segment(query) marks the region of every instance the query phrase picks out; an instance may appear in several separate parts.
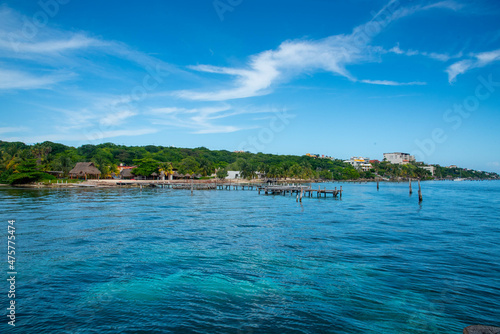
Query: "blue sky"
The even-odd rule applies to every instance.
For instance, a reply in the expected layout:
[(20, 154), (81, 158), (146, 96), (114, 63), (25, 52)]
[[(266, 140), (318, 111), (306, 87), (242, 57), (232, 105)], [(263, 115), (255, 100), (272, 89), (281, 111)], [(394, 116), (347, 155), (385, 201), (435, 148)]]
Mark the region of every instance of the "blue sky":
[(500, 112), (500, 4), (496, 1), (361, 1), (251, 1), (247, 0), (151, 1), (145, 6), (136, 2), (43, 0), (39, 2), (4, 1), (0, 6), (0, 140), (34, 143), (48, 140), (76, 146), (106, 142), (129, 145), (165, 145), (286, 154), (318, 153), (340, 158), (359, 156), (381, 159), (384, 152), (409, 152), (426, 162), (500, 172)]

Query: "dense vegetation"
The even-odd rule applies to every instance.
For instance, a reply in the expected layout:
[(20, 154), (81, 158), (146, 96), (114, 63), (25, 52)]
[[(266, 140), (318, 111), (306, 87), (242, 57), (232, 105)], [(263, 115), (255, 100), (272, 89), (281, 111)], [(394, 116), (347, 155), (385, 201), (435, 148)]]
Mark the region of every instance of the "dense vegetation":
[[(108, 143), (96, 145), (84, 145), (77, 148), (57, 143), (47, 142), (30, 145), (18, 142), (0, 142), (0, 183), (24, 183), (53, 178), (44, 171), (62, 171), (65, 178), (77, 162), (90, 161), (102, 172), (101, 177), (110, 177), (112, 173), (117, 173), (119, 164), (138, 166), (133, 173), (146, 176), (158, 171), (170, 172), (174, 169), (183, 174), (198, 174), (209, 176), (216, 172), (218, 177), (225, 177), (227, 170), (239, 170), (244, 178), (253, 178), (259, 173), (271, 178), (319, 179), (336, 180), (374, 179), (377, 175), (391, 179), (412, 177), (429, 178), (430, 174), (416, 164), (394, 165), (386, 162), (376, 163), (371, 171), (363, 172), (340, 160), (323, 159), (304, 156), (264, 154), (260, 153), (255, 154), (246, 152), (238, 153), (221, 150), (212, 150), (202, 147), (192, 149), (156, 146), (134, 146), (130, 147)], [(458, 177), (483, 179), (498, 178), (498, 174), (467, 170), (459, 168), (448, 168), (437, 166), (436, 176), (440, 178)]]

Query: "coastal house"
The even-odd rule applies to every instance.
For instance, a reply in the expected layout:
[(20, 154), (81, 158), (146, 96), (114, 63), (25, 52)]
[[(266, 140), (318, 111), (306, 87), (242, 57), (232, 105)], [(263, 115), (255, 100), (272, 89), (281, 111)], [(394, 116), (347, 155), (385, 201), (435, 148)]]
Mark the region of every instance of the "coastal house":
[(428, 166), (421, 166), (419, 167), (430, 172), (433, 177), (435, 176), (435, 172), (436, 168), (435, 166), (430, 165)]
[(69, 176), (72, 178), (74, 177), (78, 178), (82, 178), (82, 176), (86, 180), (89, 178), (93, 179), (97, 178), (98, 179), (100, 178), (101, 172), (100, 170), (96, 168), (93, 162), (78, 162), (73, 169), (69, 172)]
[(235, 179), (240, 179), (241, 177), (241, 171), (227, 171), (227, 175), (228, 174), (226, 178), (224, 178), (230, 180)]
[(369, 162), (369, 158), (357, 157), (351, 157), (351, 159), (350, 160), (346, 160), (343, 162), (351, 164), (353, 167), (359, 170), (365, 171), (369, 171), (372, 167), (371, 163)]
[(415, 158), (414, 156), (407, 153), (398, 152), (395, 152), (391, 153), (384, 153), (384, 160), (389, 162), (393, 164), (407, 164), (411, 162), (415, 162)]

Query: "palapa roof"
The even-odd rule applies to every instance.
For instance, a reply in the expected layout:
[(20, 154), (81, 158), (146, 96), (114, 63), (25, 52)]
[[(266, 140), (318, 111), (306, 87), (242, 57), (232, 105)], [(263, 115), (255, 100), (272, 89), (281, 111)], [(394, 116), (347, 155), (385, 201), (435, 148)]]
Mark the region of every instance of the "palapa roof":
[(78, 162), (75, 166), (69, 173), (71, 175), (99, 175), (101, 174), (100, 170), (96, 168), (93, 162)]
[(132, 169), (123, 169), (120, 173), (121, 176), (124, 177), (132, 177), (136, 176), (132, 173)]

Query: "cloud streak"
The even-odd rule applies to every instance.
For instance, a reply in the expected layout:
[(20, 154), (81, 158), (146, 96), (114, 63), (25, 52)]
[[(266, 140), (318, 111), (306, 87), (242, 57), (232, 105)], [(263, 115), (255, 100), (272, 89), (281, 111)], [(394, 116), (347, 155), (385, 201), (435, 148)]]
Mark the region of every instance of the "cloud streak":
[(140, 136), (148, 134), (152, 134), (158, 132), (158, 129), (150, 128), (142, 128), (138, 129), (126, 129), (107, 131), (102, 132), (98, 131), (83, 132), (68, 134), (56, 134), (33, 136), (20, 136), (4, 138), (5, 141), (11, 141), (9, 142), (19, 141), (30, 144), (47, 141), (51, 141), (55, 142), (62, 141), (89, 142), (97, 141), (110, 138), (132, 136)]
[(175, 127), (179, 127), (191, 129), (193, 134), (205, 134), (228, 133), (255, 128), (255, 126), (249, 126), (247, 120), (245, 126), (227, 125), (215, 124), (214, 121), (247, 114), (254, 114), (271, 113), (275, 111), (268, 108), (251, 109), (245, 108), (234, 108), (226, 103), (218, 106), (195, 108), (179, 108), (175, 107), (157, 108), (151, 109), (148, 114), (153, 117), (152, 124)]
[(410, 50), (403, 50), (399, 47), (399, 43), (397, 45), (387, 51), (387, 52), (396, 54), (400, 55), (413, 56), (422, 56), (430, 58), (436, 60), (444, 62), (454, 58), (458, 58), (462, 57), (462, 52), (460, 52), (454, 55), (451, 55), (443, 53), (429, 52), (413, 50), (409, 49)]
[[(384, 52), (382, 48), (369, 45), (373, 38), (392, 22), (421, 10), (426, 10), (434, 8), (444, 8), (457, 10), (461, 7), (453, 1), (445, 1), (425, 6), (421, 4), (408, 7), (399, 7), (399, 2), (392, 0), (374, 16), (370, 21), (353, 29), (352, 33), (347, 35), (341, 34), (314, 41), (302, 40), (291, 40), (283, 42), (277, 49), (264, 51), (249, 58), (248, 65), (244, 68), (233, 68), (205, 65), (191, 66), (193, 70), (206, 73), (224, 74), (234, 78), (230, 83), (230, 88), (221, 89), (213, 91), (201, 91), (185, 90), (175, 93), (179, 97), (190, 100), (209, 101), (221, 101), (245, 98), (262, 95), (269, 94), (277, 83), (290, 81), (293, 77), (316, 72), (325, 71), (355, 82), (360, 81), (347, 70), (348, 65), (360, 64), (377, 61)], [(375, 84), (394, 86), (424, 84), (419, 82), (399, 83), (386, 80), (361, 80), (361, 82)], [(435, 57), (440, 58), (436, 53)]]
[(75, 75), (69, 74), (57, 74), (38, 76), (34, 75), (30, 73), (13, 70), (9, 70), (0, 68), (0, 90), (15, 89), (50, 89), (54, 84), (71, 79)]
[(500, 60), (500, 49), (496, 50), (473, 54), (471, 54), (469, 59), (465, 59), (454, 63), (447, 68), (446, 71), (448, 74), (448, 80), (451, 84), (456, 81), (457, 76), (463, 74), (468, 71), (477, 68), (481, 68), (486, 66), (492, 63)]
[(399, 82), (387, 80), (361, 80), (360, 82), (364, 83), (377, 85), (392, 86), (402, 86), (421, 85), (426, 85), (426, 83), (424, 82)]
[[(83, 75), (92, 73), (105, 77), (109, 77), (114, 68), (116, 78), (125, 75), (122, 71), (107, 60), (104, 64), (98, 61), (103, 57), (112, 56), (135, 64), (142, 68), (142, 73), (154, 73), (156, 78), (174, 73), (178, 75), (194, 76), (145, 53), (135, 50), (126, 44), (118, 41), (109, 41), (94, 37), (84, 32), (74, 32), (55, 29), (48, 26), (37, 27), (35, 32), (27, 33), (25, 27), (28, 18), (5, 6), (0, 6), (0, 58), (7, 59), (17, 59), (15, 63), (11, 61), (11, 66), (22, 66), (23, 69), (30, 68), (35, 71), (56, 72), (66, 68)], [(9, 88), (6, 82), (1, 88), (20, 89), (28, 89), (32, 87), (38, 88), (45, 81), (52, 84), (61, 80), (55, 80), (56, 76), (44, 77), (34, 81), (33, 74), (26, 73), (25, 76), (30, 76), (32, 84), (28, 85), (11, 84)], [(22, 67), (8, 69), (20, 71)]]

